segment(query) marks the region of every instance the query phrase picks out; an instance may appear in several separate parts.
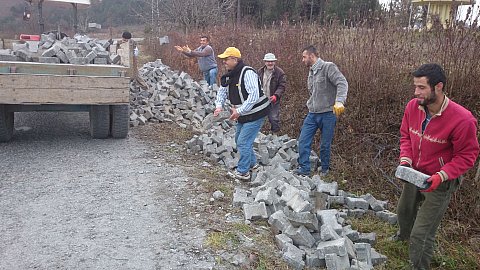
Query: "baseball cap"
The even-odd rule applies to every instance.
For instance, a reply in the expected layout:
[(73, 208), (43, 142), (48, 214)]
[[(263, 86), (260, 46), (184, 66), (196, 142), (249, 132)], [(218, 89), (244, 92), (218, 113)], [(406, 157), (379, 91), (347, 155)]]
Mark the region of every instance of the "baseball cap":
[(232, 57), (241, 58), (241, 54), (239, 50), (235, 47), (228, 47), (222, 54), (218, 55), (218, 58), (224, 59), (222, 58)]

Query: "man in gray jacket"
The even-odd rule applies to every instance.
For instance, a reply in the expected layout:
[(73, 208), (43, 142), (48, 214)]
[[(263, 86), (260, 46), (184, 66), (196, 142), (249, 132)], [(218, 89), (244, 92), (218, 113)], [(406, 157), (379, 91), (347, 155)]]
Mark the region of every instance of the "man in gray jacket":
[(192, 51), (188, 45), (181, 47), (176, 45), (175, 47), (178, 51), (189, 57), (197, 57), (200, 70), (203, 72), (204, 78), (209, 86), (216, 84), (216, 78), (218, 73), (217, 64), (213, 49), (209, 44), (209, 36), (201, 36), (200, 39), (200, 47), (199, 47)]
[(308, 77), (308, 88), (310, 96), (307, 102), (307, 107), (309, 111), (303, 123), (298, 143), (299, 157), (299, 166), (295, 173), (302, 175), (310, 175), (311, 168), (309, 159), (310, 155), (312, 142), (317, 130), (321, 130), (320, 156), (321, 164), (321, 175), (325, 175), (329, 172), (330, 166), (330, 152), (336, 123), (336, 119), (344, 110), (344, 104), (347, 98), (348, 86), (347, 80), (334, 63), (326, 62), (319, 58), (316, 48), (311, 45), (303, 49), (302, 58), (303, 63), (310, 67)]

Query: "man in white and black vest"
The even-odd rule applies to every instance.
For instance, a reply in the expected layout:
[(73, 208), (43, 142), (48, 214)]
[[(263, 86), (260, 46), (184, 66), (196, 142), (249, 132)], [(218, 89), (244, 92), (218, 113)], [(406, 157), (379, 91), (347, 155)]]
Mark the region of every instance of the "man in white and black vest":
[(227, 98), (233, 106), (231, 110), (230, 120), (237, 121), (235, 140), (240, 157), (236, 170), (227, 174), (231, 177), (243, 181), (250, 181), (250, 171), (258, 168), (257, 160), (253, 148), (254, 141), (263, 124), (266, 116), (269, 112), (271, 103), (268, 97), (263, 93), (260, 80), (255, 70), (251, 67), (246, 65), (241, 58), (241, 53), (236, 47), (228, 47), (223, 54), (218, 55), (227, 69), (227, 73), (221, 77), (221, 86), (218, 91), (215, 103), (217, 107), (213, 114), (216, 116), (223, 110), (223, 106)]

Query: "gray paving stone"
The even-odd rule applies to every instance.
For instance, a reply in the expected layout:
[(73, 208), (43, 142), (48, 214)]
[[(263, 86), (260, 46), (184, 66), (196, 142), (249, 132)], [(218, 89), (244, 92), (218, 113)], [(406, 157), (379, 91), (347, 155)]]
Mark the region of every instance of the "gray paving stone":
[(357, 230), (353, 230), (351, 227), (351, 225), (346, 225), (348, 226), (343, 227), (343, 235), (347, 237), (352, 241), (354, 242), (358, 241), (359, 237), (359, 232)]
[(56, 57), (63, 63), (69, 63), (69, 60), (63, 51), (59, 50), (61, 51), (59, 51), (56, 53)]
[(292, 225), (285, 214), (282, 210), (279, 210), (271, 215), (268, 220), (268, 222), (272, 227), (278, 231), (285, 232), (288, 228), (292, 227)]
[(395, 177), (396, 177), (403, 180), (413, 184), (419, 188), (424, 189), (428, 188), (429, 184), (425, 181), (431, 177), (428, 175), (415, 170), (413, 168), (402, 166), (398, 166), (395, 173)]
[(298, 193), (294, 195), (286, 204), (288, 206), (294, 211), (298, 213), (303, 212), (309, 211), (313, 208), (309, 201), (305, 200), (300, 193)]
[(375, 211), (380, 211), (384, 210), (383, 203), (374, 198), (374, 196), (368, 193), (365, 195), (361, 197), (366, 200), (369, 204), (371, 209)]
[(325, 268), (326, 266), (326, 262), (324, 256), (321, 258), (319, 258), (319, 253), (314, 251), (306, 251), (306, 255), (305, 262), (306, 267), (315, 268)]
[(348, 217), (360, 218), (364, 216), (367, 212), (366, 210), (360, 209), (348, 209), (347, 212)]
[(373, 247), (370, 252), (371, 252), (371, 255), (372, 265), (375, 266), (382, 264), (386, 262), (387, 262), (387, 257), (385, 255), (378, 253)]
[(345, 203), (345, 198), (342, 196), (334, 196), (328, 195), (327, 200), (327, 202), (328, 208), (332, 208), (334, 206), (340, 205), (344, 205)]
[(17, 55), (4, 54), (0, 54), (0, 61), (20, 61), (19, 57), (15, 56)]
[(56, 64), (60, 63), (60, 59), (59, 59), (55, 57), (39, 57), (39, 62), (42, 63), (51, 63)]
[(319, 229), (318, 219), (317, 219), (316, 215), (310, 212), (297, 212), (291, 211), (288, 207), (284, 207), (283, 211), (285, 215), (293, 226), (298, 227), (303, 226), (310, 230), (311, 231), (318, 231)]
[(385, 221), (393, 225), (397, 223), (397, 216), (396, 214), (391, 212), (387, 210), (383, 210), (383, 211), (376, 212), (375, 215), (380, 218), (380, 219)]
[(326, 224), (322, 225), (321, 224), (320, 234), (321, 240), (324, 241), (336, 240), (341, 238), (332, 227)]
[(292, 226), (286, 229), (283, 233), (285, 234), (292, 239), (294, 244), (298, 246), (302, 246), (311, 247), (315, 244), (315, 240), (311, 234), (308, 230), (308, 229), (303, 226), (296, 228)]
[(317, 211), (317, 216), (323, 225), (327, 225), (331, 227), (336, 233), (340, 235), (343, 231), (343, 230), (342, 226), (338, 223), (337, 219), (338, 211), (334, 209), (329, 209), (331, 210), (323, 210)]
[(365, 263), (368, 267), (373, 267), (372, 263), (371, 252), (371, 245), (368, 243), (355, 243), (354, 245), (357, 257), (356, 259), (361, 262)]
[(339, 183), (335, 182), (328, 183), (321, 181), (317, 183), (317, 191), (329, 194), (333, 196), (336, 196), (338, 191), (338, 184)]
[(268, 219), (268, 216), (265, 204), (264, 202), (259, 202), (261, 203), (256, 203), (244, 204), (243, 206), (245, 218), (247, 220), (252, 220)]
[(277, 201), (277, 197), (276, 190), (273, 188), (270, 187), (265, 190), (261, 191), (260, 191), (256, 194), (255, 198), (255, 202), (263, 202), (267, 205), (271, 205), (275, 202)]
[(284, 251), (282, 257), (289, 265), (291, 267), (294, 269), (298, 269), (299, 270), (304, 268), (305, 264), (304, 260), (305, 252), (301, 250), (294, 245), (290, 244), (287, 244), (283, 251)]
[(358, 198), (346, 197), (345, 199), (345, 203), (349, 209), (357, 209), (368, 210), (369, 208), (369, 204), (366, 200), (362, 198)]
[(352, 260), (351, 261), (351, 265), (350, 270), (373, 270), (373, 266), (371, 266), (361, 261), (354, 259)]
[(372, 233), (359, 233), (359, 239), (355, 242), (360, 243), (369, 243), (372, 247), (375, 244), (376, 240), (376, 233), (374, 232), (370, 232)]
[(284, 234), (279, 234), (275, 235), (275, 241), (280, 250), (284, 250), (287, 246), (289, 244), (293, 245), (293, 240)]
[(339, 256), (336, 254), (326, 254), (325, 257), (326, 265), (326, 269), (329, 270), (348, 270), (350, 267), (350, 262), (348, 258), (348, 256)]
[(249, 197), (248, 195), (248, 191), (237, 187), (238, 188), (235, 188), (233, 195), (233, 206), (236, 207), (243, 207), (244, 204), (249, 204), (253, 203), (253, 198)]

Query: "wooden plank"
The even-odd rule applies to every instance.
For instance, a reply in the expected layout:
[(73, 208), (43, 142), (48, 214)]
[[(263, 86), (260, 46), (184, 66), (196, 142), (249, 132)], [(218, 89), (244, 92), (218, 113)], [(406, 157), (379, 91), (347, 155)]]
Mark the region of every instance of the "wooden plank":
[(73, 69), (73, 75), (86, 76), (101, 76), (124, 77), (127, 75), (129, 68), (118, 65), (95, 65), (91, 64), (85, 65), (61, 64), (55, 64), (31, 62), (0, 61), (0, 74), (8, 74), (12, 73), (23, 74), (37, 74), (60, 75), (71, 75)]
[(0, 74), (0, 103), (7, 104), (108, 104), (129, 103), (129, 79), (125, 77), (104, 77), (82, 76), (64, 76), (42, 75), (12, 74)]

